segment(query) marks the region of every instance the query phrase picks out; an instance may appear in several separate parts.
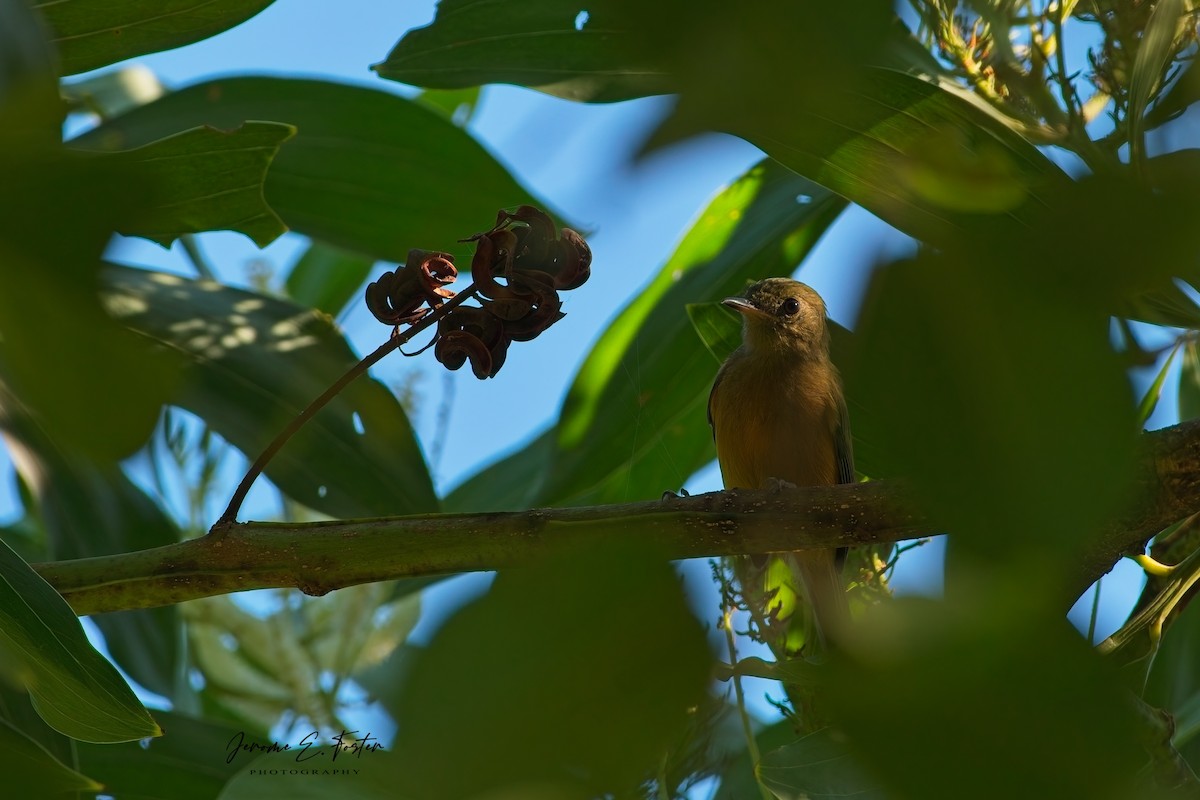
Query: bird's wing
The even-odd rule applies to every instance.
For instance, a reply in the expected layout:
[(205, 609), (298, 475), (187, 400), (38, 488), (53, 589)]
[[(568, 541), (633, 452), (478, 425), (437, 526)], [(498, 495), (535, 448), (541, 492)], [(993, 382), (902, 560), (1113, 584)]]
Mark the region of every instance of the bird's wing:
[(837, 483), (842, 484), (856, 483), (856, 475), (854, 467), (853, 447), (847, 406), (843, 396), (839, 394), (837, 400), (838, 410), (838, 417), (834, 433), (835, 439), (835, 452), (837, 472)]
[(716, 436), (713, 415), (713, 407), (725, 370), (720, 369), (714, 381), (709, 397), (707, 407), (707, 417), (714, 441)]

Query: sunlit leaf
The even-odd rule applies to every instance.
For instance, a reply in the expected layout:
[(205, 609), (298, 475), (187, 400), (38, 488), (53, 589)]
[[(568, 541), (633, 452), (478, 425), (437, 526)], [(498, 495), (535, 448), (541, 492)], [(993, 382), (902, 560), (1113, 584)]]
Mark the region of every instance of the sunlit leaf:
[(689, 304), (686, 308), (688, 316), (697, 334), (718, 363), (722, 363), (741, 343), (741, 323), (732, 312), (725, 309), (718, 302)]
[[(113, 265), (104, 272), (108, 306), (124, 325), (167, 350), (180, 373), (181, 389), (171, 401), (202, 417), (217, 432), (252, 458), (298, 413), (358, 360), (326, 315), (280, 300), (203, 281)], [(341, 518), (435, 510), (437, 502), (423, 457), (398, 400), (380, 383), (364, 376), (352, 383), (295, 435), (269, 465), (265, 473), (287, 494), (307, 506)]]
[(178, 47), (205, 39), (249, 19), (271, 4), (272, 0), (135, 0), (115, 5), (102, 0), (38, 0), (32, 4), (39, 9), (53, 32), (52, 38), (58, 49), (62, 63), (62, 73), (68, 75), (83, 72), (137, 56)]
[(292, 126), (265, 122), (247, 122), (235, 130), (224, 131), (211, 127), (195, 128), (111, 157), (142, 171), (155, 187), (155, 196), (162, 199), (145, 207), (131, 223), (121, 228), (122, 233), (145, 237), (167, 247), (182, 234), (207, 231), (230, 230), (243, 233), (263, 248), (288, 229), (266, 203), (262, 192), (268, 169), (280, 146), (296, 132)]
[(0, 543), (0, 650), (17, 665), (19, 678), (29, 690), (36, 710), (52, 728), (75, 739), (94, 742), (122, 742), (160, 735), (161, 731), (113, 666), (90, 645), (78, 619), (64, 600), (39, 575), (6, 546)]

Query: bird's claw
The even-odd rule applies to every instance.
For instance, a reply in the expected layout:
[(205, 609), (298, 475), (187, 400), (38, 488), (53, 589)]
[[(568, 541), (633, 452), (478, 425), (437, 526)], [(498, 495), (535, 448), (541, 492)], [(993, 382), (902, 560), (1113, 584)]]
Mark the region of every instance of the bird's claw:
[(678, 493), (668, 490), (663, 492), (661, 499), (663, 501), (675, 500), (690, 497), (690, 493), (685, 489), (681, 488)]
[(778, 493), (795, 490), (798, 488), (796, 485), (784, 480), (772, 477), (767, 479), (765, 488), (772, 493)]

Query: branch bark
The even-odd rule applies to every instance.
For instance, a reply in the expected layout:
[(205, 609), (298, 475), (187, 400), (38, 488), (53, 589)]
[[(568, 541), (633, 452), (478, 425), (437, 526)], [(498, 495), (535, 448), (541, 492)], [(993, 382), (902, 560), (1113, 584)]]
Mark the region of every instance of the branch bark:
[[(618, 538), (650, 543), (666, 558), (681, 559), (889, 542), (942, 533), (936, 524), (912, 505), (902, 481), (877, 481), (849, 486), (804, 488), (777, 492), (736, 490), (658, 501), (594, 507), (369, 519), (298, 524), (238, 523), (213, 534), (169, 546), (119, 555), (34, 565), (38, 572), (60, 592), (79, 615), (167, 605), (207, 596), (257, 588), (294, 587), (313, 595), (372, 581), (507, 568), (524, 564), (551, 550)], [(1141, 551), (1146, 541), (1172, 522), (1200, 510), (1200, 420), (1144, 435), (1138, 473), (1140, 502), (1121, 520), (1098, 532), (1063, 585), (1073, 599), (1126, 553)]]

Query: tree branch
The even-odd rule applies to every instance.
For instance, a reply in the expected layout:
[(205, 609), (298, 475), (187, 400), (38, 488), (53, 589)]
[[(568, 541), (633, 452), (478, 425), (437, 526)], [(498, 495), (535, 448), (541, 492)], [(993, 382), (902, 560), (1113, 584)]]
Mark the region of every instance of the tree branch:
[[(877, 481), (849, 486), (804, 488), (777, 492), (736, 490), (666, 500), (594, 507), (370, 519), (297, 524), (263, 523), (233, 524), (219, 537), (210, 536), (134, 553), (35, 565), (36, 570), (57, 589), (80, 615), (166, 605), (207, 596), (257, 588), (296, 587), (314, 596), (355, 584), (400, 578), (500, 569), (524, 564), (549, 551), (615, 538), (651, 543), (672, 560), (899, 541), (943, 532), (913, 506), (901, 481)], [(1141, 501), (1121, 520), (1099, 532), (1063, 585), (1072, 600), (1127, 552), (1140, 552), (1145, 542), (1172, 522), (1200, 510), (1200, 420), (1144, 435), (1138, 474)]]

